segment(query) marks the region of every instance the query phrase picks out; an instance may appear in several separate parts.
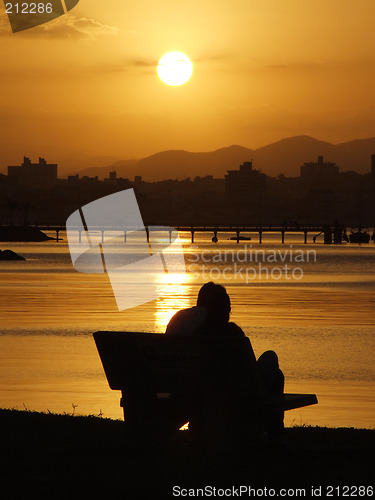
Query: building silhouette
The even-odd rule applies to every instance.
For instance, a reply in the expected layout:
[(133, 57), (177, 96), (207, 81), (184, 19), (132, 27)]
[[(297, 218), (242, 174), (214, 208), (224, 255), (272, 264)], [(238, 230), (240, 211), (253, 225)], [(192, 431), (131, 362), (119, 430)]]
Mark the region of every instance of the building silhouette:
[(335, 163), (331, 162), (325, 162), (323, 156), (318, 156), (317, 162), (309, 162), (300, 167), (300, 175), (302, 182), (312, 187), (318, 187), (322, 189), (327, 188), (331, 188), (337, 178), (339, 171), (339, 167)]
[(367, 158), (371, 165), (371, 171), (362, 175), (352, 170), (341, 172), (335, 163), (324, 161), (323, 156), (319, 156), (316, 162), (305, 163), (301, 168), (301, 177), (286, 177), (281, 174), (276, 177), (271, 177), (253, 167), (253, 161), (247, 161), (232, 170), (228, 170), (224, 178), (215, 178), (211, 175), (199, 176), (182, 180), (168, 179), (152, 182), (142, 179), (141, 172), (132, 179), (118, 176), (115, 171), (106, 172), (103, 180), (98, 176), (81, 178), (78, 173), (63, 179), (57, 179), (57, 165), (49, 164), (41, 157), (38, 163), (33, 163), (27, 157), (21, 166), (8, 166), (8, 176), (0, 175), (0, 198), (4, 200), (0, 212), (0, 220), (10, 220), (11, 212), (16, 216), (18, 211), (20, 224), (25, 220), (23, 207), (28, 206), (27, 220), (38, 224), (63, 223), (71, 213), (84, 205), (104, 196), (126, 189), (134, 188), (145, 223), (154, 225), (203, 224), (295, 224), (311, 223), (328, 224), (337, 219), (344, 225), (373, 225), (375, 214), (375, 153)]
[(225, 176), (225, 196), (227, 205), (254, 211), (259, 212), (262, 206), (266, 182), (266, 175), (257, 170), (253, 169), (252, 161), (247, 161), (240, 165), (239, 170), (228, 170)]
[(241, 212), (244, 217), (253, 217), (260, 221), (264, 213), (266, 194), (266, 186), (267, 176), (258, 170), (253, 169), (253, 161), (245, 161), (239, 168), (239, 170), (228, 170), (225, 176), (225, 201), (228, 208), (232, 208), (235, 212), (238, 218)]
[(57, 182), (57, 164), (48, 164), (44, 158), (39, 158), (39, 163), (32, 163), (30, 159), (24, 156), (24, 163), (20, 166), (8, 166), (8, 176), (14, 179), (16, 179), (17, 183), (23, 186), (28, 187), (44, 189), (48, 189), (54, 187)]

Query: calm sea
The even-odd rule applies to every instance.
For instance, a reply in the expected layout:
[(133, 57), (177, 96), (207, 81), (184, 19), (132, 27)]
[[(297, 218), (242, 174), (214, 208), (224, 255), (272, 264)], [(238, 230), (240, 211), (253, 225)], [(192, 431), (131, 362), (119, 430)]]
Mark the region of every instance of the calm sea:
[(319, 405), (287, 412), (285, 424), (341, 426), (373, 428), (375, 413), (374, 313), (375, 291), (375, 244), (326, 246), (319, 241), (313, 245), (310, 235), (307, 246), (303, 244), (303, 234), (288, 235), (283, 246), (279, 234), (263, 234), (263, 244), (259, 245), (257, 235), (251, 235), (251, 240), (238, 243), (228, 240), (228, 234), (218, 234), (218, 243), (211, 243), (212, 233), (196, 233), (193, 245), (189, 233), (180, 233), (185, 255), (187, 274), (175, 277), (173, 285), (160, 278), (160, 299), (119, 313), (107, 275), (78, 273), (72, 266), (66, 236), (63, 232), (61, 242), (50, 241), (41, 243), (1, 243), (0, 248), (12, 249), (27, 258), (26, 262), (0, 262), (0, 314), (1, 320), (0, 343), (0, 407), (84, 414), (101, 414), (105, 417), (123, 418), (119, 403), (120, 393), (109, 389), (91, 334), (97, 330), (163, 332), (170, 318), (177, 310), (194, 305), (199, 288), (204, 282), (212, 280), (226, 286), (232, 302), (232, 318), (249, 336), (257, 356), (267, 349), (276, 349), (285, 376), (287, 392), (312, 392), (318, 395)]

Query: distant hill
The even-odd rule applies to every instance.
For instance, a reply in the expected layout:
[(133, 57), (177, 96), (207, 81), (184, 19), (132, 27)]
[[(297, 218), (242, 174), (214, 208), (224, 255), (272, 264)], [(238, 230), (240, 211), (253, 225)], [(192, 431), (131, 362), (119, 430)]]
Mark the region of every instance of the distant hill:
[(110, 171), (116, 170), (118, 177), (126, 177), (134, 180), (134, 175), (141, 175), (145, 181), (153, 181), (165, 179), (182, 179), (189, 177), (212, 175), (217, 178), (225, 175), (227, 170), (236, 169), (241, 163), (253, 159), (253, 167), (262, 171), (268, 175), (275, 176), (281, 173), (287, 176), (298, 176), (303, 163), (316, 160), (318, 155), (324, 156), (327, 161), (335, 162), (339, 166), (341, 171), (353, 170), (363, 174), (370, 171), (371, 154), (375, 154), (375, 138), (356, 140), (336, 145), (307, 136), (295, 136), (297, 137), (286, 138), (266, 146), (254, 150), (237, 145), (222, 148), (212, 152), (191, 152), (180, 150), (175, 150), (160, 152), (140, 160), (128, 160), (118, 161), (105, 167), (91, 167), (80, 171), (80, 176), (86, 175), (91, 176), (97, 175), (101, 178), (107, 177)]
[(155, 180), (158, 178), (175, 178), (182, 179), (188, 177), (194, 178), (196, 176), (212, 175), (215, 177), (223, 177), (228, 169), (236, 168), (242, 163), (252, 158), (253, 150), (240, 146), (231, 146), (211, 152), (194, 153), (183, 151), (167, 151), (155, 154), (139, 161), (137, 165), (137, 170), (143, 175), (145, 179)]
[[(86, 176), (93, 177), (98, 176), (101, 180), (109, 176), (109, 172), (116, 171), (118, 177), (122, 177), (126, 178), (129, 177), (129, 172), (137, 164), (139, 160), (120, 160), (106, 166), (101, 166), (89, 167), (79, 171), (80, 177)], [(131, 175), (134, 177), (134, 174)]]
[(288, 176), (299, 176), (299, 168), (303, 163), (311, 161), (316, 161), (318, 155), (324, 156), (326, 161), (334, 162), (340, 167), (340, 171), (354, 170), (360, 173), (366, 173), (370, 171), (371, 167), (371, 155), (375, 153), (375, 138), (356, 140), (336, 145), (306, 136), (299, 136), (288, 138), (255, 150), (253, 155), (254, 161), (254, 168), (262, 169), (267, 174), (273, 176), (282, 173)]

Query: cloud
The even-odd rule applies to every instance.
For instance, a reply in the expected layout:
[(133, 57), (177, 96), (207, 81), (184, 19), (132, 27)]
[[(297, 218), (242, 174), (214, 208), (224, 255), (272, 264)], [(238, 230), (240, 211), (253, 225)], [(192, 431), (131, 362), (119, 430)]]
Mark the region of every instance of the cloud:
[(133, 59), (131, 60), (127, 60), (125, 63), (126, 66), (141, 68), (145, 68), (154, 67), (158, 65), (158, 61), (157, 60), (139, 59)]
[[(109, 73), (138, 72), (147, 74), (151, 72), (154, 72), (159, 63), (159, 59), (154, 59), (138, 57), (139, 58), (127, 58), (119, 59), (111, 64), (111, 62), (96, 66), (93, 70), (101, 73), (103, 72), (107, 74)], [(193, 64), (202, 63), (220, 63), (228, 60), (227, 56), (207, 56), (202, 57), (195, 57), (191, 59)]]
[[(130, 72), (130, 71), (147, 73), (154, 72), (159, 63), (159, 59), (154, 59), (138, 57), (139, 58), (122, 58), (112, 62), (107, 62), (100, 65), (97, 65), (91, 69), (100, 73), (117, 73)], [(204, 62), (209, 62), (207, 63), (226, 61), (227, 57), (216, 57), (196, 58), (192, 58), (193, 64)]]
[(232, 55), (226, 54), (222, 54), (224, 55), (214, 55), (208, 56), (210, 55), (204, 55), (194, 58), (194, 62), (197, 63), (211, 63), (224, 62), (233, 60), (234, 56)]
[(113, 63), (105, 63), (100, 65), (96, 65), (92, 70), (101, 73), (107, 73), (105, 74), (114, 73), (119, 73), (126, 72), (134, 70), (143, 70), (147, 73), (151, 68), (153, 72), (158, 64), (158, 60), (144, 59), (123, 59)]
[(53, 22), (40, 26), (39, 30), (44, 31), (44, 34), (51, 38), (96, 38), (96, 36), (109, 35), (115, 35), (120, 31), (116, 27), (104, 24), (89, 18), (78, 18), (73, 15), (66, 15)]
[(116, 27), (104, 24), (91, 18), (77, 17), (73, 14), (67, 14), (62, 16), (57, 19), (33, 28), (14, 34), (12, 32), (4, 9), (0, 9), (0, 36), (13, 36), (19, 38), (24, 37), (45, 39), (43, 38), (66, 39), (94, 39), (100, 36), (112, 36), (117, 34), (120, 30)]

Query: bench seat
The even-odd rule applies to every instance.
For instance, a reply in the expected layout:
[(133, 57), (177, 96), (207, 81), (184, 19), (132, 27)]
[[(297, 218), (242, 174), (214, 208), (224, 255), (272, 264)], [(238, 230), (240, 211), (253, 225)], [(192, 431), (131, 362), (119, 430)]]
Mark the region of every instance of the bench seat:
[[(124, 409), (125, 422), (142, 427), (153, 425), (161, 428), (168, 420), (172, 428), (178, 428), (190, 419), (189, 410), (192, 406), (203, 407), (209, 418), (214, 419), (217, 414), (224, 412), (226, 406), (230, 406), (232, 413), (238, 411), (237, 402), (246, 396), (246, 400), (251, 402), (255, 411), (261, 406), (264, 396), (253, 349), (248, 338), (200, 336), (173, 336), (162, 334), (131, 332), (98, 331), (93, 334), (110, 388), (122, 391), (121, 404)], [(290, 410), (318, 403), (315, 394), (285, 394), (281, 404), (282, 410)]]

